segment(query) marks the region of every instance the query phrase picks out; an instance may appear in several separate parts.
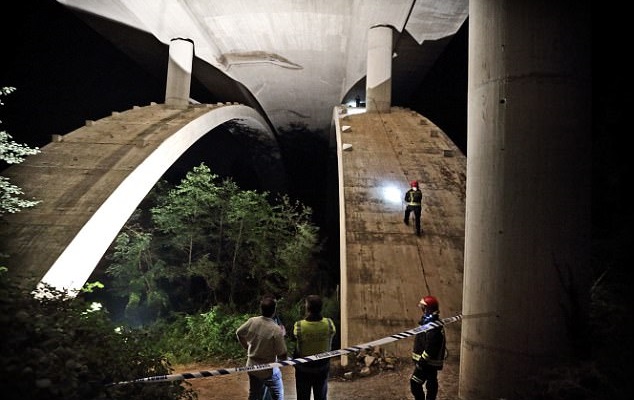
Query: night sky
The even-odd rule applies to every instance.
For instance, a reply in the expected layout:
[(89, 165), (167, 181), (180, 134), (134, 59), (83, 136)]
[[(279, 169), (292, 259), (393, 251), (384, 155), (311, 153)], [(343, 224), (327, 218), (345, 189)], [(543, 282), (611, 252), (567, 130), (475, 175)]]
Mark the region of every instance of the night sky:
[(1, 128), (13, 136), (14, 141), (40, 147), (50, 142), (51, 134), (66, 134), (84, 125), (86, 120), (97, 120), (108, 116), (114, 111), (124, 111), (133, 107), (149, 105), (153, 101), (162, 104), (165, 93), (165, 82), (144, 72), (125, 55), (60, 4), (53, 0), (33, 0), (26, 2), (12, 3), (9, 11), (7, 2), (2, 3), (2, 17), (11, 16), (11, 25), (4, 21), (0, 26), (3, 40), (2, 57), (0, 64), (0, 85), (16, 87), (17, 91), (4, 98), (5, 105), (0, 107)]

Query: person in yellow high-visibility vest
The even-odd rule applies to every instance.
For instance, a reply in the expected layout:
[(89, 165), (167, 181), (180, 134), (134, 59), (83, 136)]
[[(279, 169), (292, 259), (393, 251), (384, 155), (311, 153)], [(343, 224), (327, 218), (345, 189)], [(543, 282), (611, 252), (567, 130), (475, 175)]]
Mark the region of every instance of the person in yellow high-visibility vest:
[[(296, 347), (293, 357), (304, 357), (330, 351), (336, 330), (333, 320), (322, 316), (322, 298), (317, 295), (308, 295), (305, 301), (306, 317), (294, 323), (293, 332), (293, 338), (296, 342)], [(330, 368), (330, 357), (321, 359), (295, 365), (295, 376), (297, 400), (310, 400), (312, 391), (314, 400), (327, 400), (328, 380)]]
[(416, 180), (410, 181), (410, 189), (405, 193), (404, 200), (406, 207), (405, 206), (404, 220), (403, 220), (406, 225), (409, 225), (410, 215), (413, 212), (415, 219), (415, 225), (416, 233), (419, 237), (422, 233), (421, 224), (422, 202), (422, 193)]

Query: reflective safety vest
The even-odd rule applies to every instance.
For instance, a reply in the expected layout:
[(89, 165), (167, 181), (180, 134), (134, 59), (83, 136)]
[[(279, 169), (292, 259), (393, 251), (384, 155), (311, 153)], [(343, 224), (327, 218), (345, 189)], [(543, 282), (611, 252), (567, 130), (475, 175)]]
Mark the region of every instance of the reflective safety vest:
[(323, 318), (319, 321), (309, 321), (305, 320), (297, 321), (294, 326), (294, 335), (297, 339), (297, 343), (299, 356), (308, 356), (332, 350), (331, 349), (332, 340), (336, 331), (333, 321), (329, 318)]

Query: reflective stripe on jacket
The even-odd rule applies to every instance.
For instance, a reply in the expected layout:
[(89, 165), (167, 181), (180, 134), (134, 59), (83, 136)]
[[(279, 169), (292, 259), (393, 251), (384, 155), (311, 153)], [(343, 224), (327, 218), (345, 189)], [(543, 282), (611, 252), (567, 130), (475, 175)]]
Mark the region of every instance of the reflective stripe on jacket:
[(419, 190), (413, 190), (411, 189), (406, 192), (404, 200), (408, 205), (415, 206), (421, 206), (422, 200), (422, 192)]
[[(419, 333), (415, 336), (413, 349), (412, 352), (412, 358), (417, 364), (422, 363), (442, 369), (446, 353), (445, 333), (443, 327), (439, 326)], [(439, 320), (439, 316), (437, 312), (432, 315), (422, 319), (419, 323), (422, 325)]]
[(418, 361), (422, 358), (428, 365), (440, 367), (443, 366), (444, 360), (445, 359), (433, 359), (425, 352), (422, 353), (424, 354), (420, 354), (412, 353), (412, 359), (417, 362)]

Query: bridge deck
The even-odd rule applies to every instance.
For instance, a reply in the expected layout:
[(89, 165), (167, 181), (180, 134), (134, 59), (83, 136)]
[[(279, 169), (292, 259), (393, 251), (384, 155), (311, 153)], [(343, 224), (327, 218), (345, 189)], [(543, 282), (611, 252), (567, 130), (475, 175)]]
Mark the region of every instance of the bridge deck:
[[(342, 325), (347, 320), (347, 326), (342, 326), (342, 344), (346, 346), (365, 343), (416, 327), (420, 314), (417, 304), (423, 295), (432, 294), (440, 299), (442, 317), (455, 315), (461, 311), (465, 212), (466, 157), (437, 126), (415, 112), (395, 107), (388, 114), (370, 113), (351, 114), (355, 109), (339, 115), (340, 143), (345, 150), (341, 151), (340, 175), (345, 201), (342, 223), (345, 234), (345, 257), (342, 261), (342, 296), (345, 303), (342, 313)], [(418, 180), (423, 193), (422, 236), (417, 238), (412, 227), (403, 223), (404, 206), (402, 200), (411, 180)], [(399, 356), (408, 356), (411, 351), (413, 337), (384, 345), (385, 350)], [(448, 346), (457, 355), (460, 342), (459, 323), (447, 326)]]

